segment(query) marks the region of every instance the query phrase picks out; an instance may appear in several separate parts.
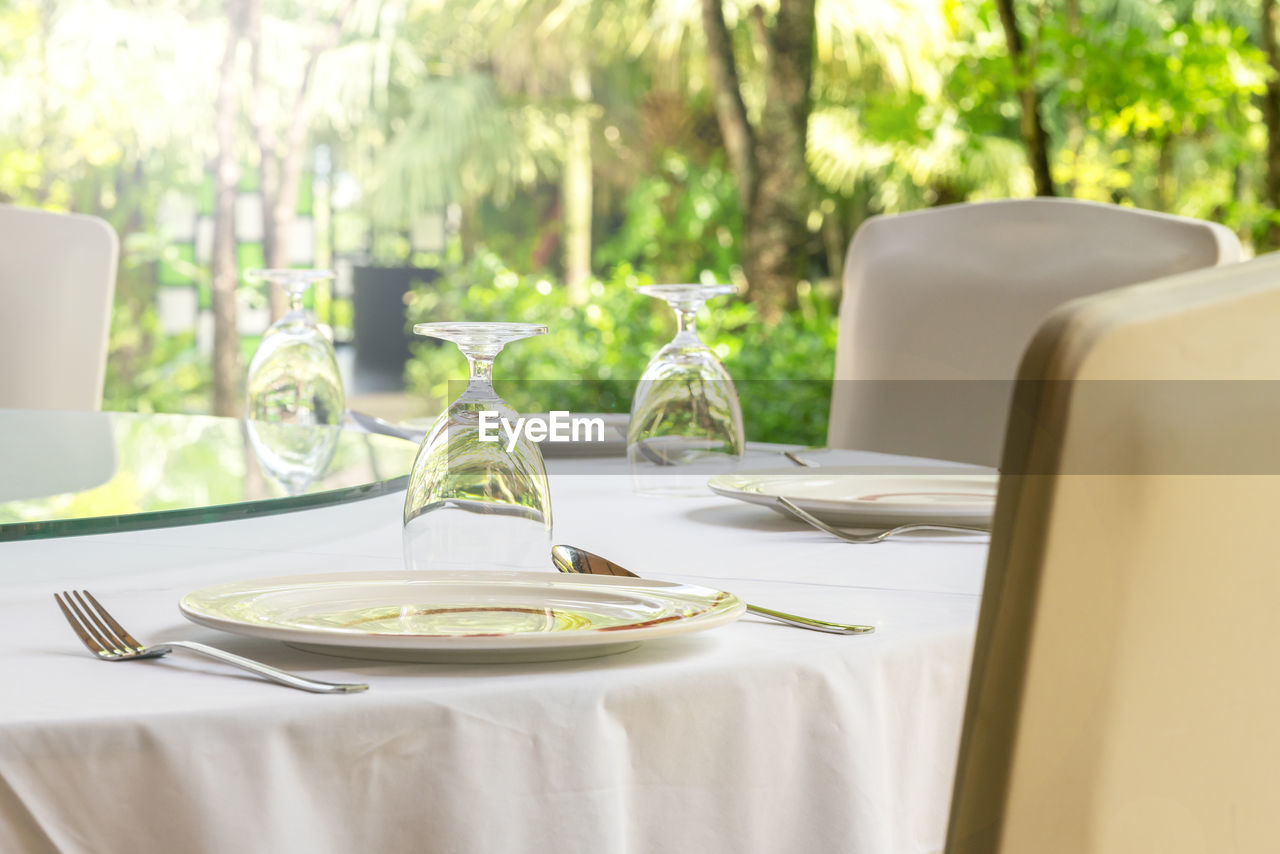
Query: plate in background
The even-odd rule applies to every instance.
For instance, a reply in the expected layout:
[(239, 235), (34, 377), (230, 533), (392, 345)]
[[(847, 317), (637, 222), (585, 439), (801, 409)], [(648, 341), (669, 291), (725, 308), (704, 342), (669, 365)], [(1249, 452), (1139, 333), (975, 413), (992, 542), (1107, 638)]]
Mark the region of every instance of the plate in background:
[(991, 525), (999, 474), (990, 468), (924, 467), (866, 467), (824, 466), (808, 470), (747, 472), (715, 476), (707, 484), (717, 494), (768, 507), (787, 516), (776, 500), (781, 495), (828, 524), (847, 527), (882, 527), (913, 522), (974, 525)]

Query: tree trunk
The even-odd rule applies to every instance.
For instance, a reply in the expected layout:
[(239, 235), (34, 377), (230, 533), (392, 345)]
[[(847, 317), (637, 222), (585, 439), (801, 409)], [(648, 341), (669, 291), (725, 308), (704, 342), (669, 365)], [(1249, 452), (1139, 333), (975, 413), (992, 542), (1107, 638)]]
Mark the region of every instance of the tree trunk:
[(767, 34), (766, 90), (760, 120), (755, 133), (756, 179), (755, 195), (744, 219), (744, 271), (755, 302), (760, 305), (765, 322), (777, 321), (785, 309), (794, 304), (796, 284), (807, 274), (808, 218), (811, 198), (805, 154), (815, 31), (814, 0), (781, 0), (774, 27)]
[(591, 145), (591, 122), (592, 96), (590, 76), (585, 63), (578, 59), (569, 75), (573, 104), (562, 184), (562, 196), (564, 203), (564, 257), (565, 277), (570, 304), (583, 305), (588, 301), (587, 283), (591, 275), (593, 185)]
[[(322, 37), (310, 46), (299, 84), (285, 108), (289, 119), (282, 143), (271, 120), (271, 102), (269, 89), (263, 84), (261, 69), (261, 0), (248, 0), (250, 10), (248, 32), (252, 53), (252, 108), (251, 119), (259, 152), (259, 184), (263, 214), (263, 247), (265, 266), (269, 268), (285, 268), (291, 266), (291, 239), (305, 157), (305, 148), (310, 116), (309, 98), (316, 64), (323, 53), (337, 44), (354, 10), (354, 0), (345, 3)], [(287, 311), (286, 295), (278, 285), (272, 285), (270, 292), (270, 312), (273, 322)]]
[(755, 192), (755, 178), (756, 160), (753, 131), (747, 116), (732, 46), (731, 36), (724, 19), (720, 0), (702, 0), (702, 18), (707, 47), (707, 62), (716, 114), (731, 166), (737, 179), (740, 202), (743, 211), (748, 210)]
[(535, 242), (530, 254), (530, 267), (534, 270), (544, 269), (550, 265), (552, 256), (560, 244), (561, 233), (568, 229), (563, 222), (563, 206), (562, 199), (556, 199), (546, 214), (542, 218), (543, 226)]
[[(276, 154), (276, 135), (270, 117), (270, 102), (267, 89), (262, 83), (262, 61), (261, 0), (247, 0), (247, 12), (246, 39), (249, 43), (251, 70), (250, 118), (259, 155), (258, 174), (259, 195), (262, 213), (262, 239), (264, 266), (269, 269), (288, 265), (281, 263), (281, 247), (279, 223), (274, 213), (280, 193), (280, 164)], [(270, 317), (274, 321), (285, 311), (285, 298), (278, 285), (269, 284)], [(287, 224), (284, 233), (287, 237)]]
[(849, 237), (843, 227), (843, 220), (838, 206), (824, 214), (821, 229), (823, 244), (827, 260), (828, 276), (838, 286), (842, 287), (843, 281), (843, 268), (845, 256), (849, 242)]
[(241, 372), (236, 297), (238, 277), (234, 210), (237, 186), (240, 172), (235, 147), (237, 103), (235, 82), (238, 48), (244, 34), (245, 12), (243, 0), (227, 0), (229, 28), (220, 70), (215, 119), (217, 150), (214, 166), (215, 178), (215, 207), (211, 285), (211, 294), (214, 323), (213, 369), (213, 411), (215, 415), (238, 416), (241, 410), (240, 389)]
[(1012, 0), (996, 0), (999, 15), (1004, 29), (1013, 69), (1018, 81), (1021, 114), (1020, 131), (1034, 177), (1036, 196), (1052, 196), (1056, 195), (1049, 164), (1047, 135), (1044, 129), (1040, 112), (1040, 98), (1034, 82), (1032, 64), (1029, 60), (1022, 35), (1018, 25)]
[[(133, 379), (154, 349), (153, 328), (144, 321), (148, 311), (155, 307), (157, 290), (154, 266), (145, 267), (122, 264), (118, 272), (115, 295), (116, 308), (127, 314), (129, 334), (120, 343), (113, 337), (107, 374)], [(147, 186), (143, 171), (142, 154), (127, 167), (122, 163), (115, 172), (113, 181), (117, 203), (116, 211), (98, 210), (98, 215), (107, 218), (114, 213), (113, 221), (121, 246), (127, 245), (130, 235), (144, 231), (142, 197)], [(126, 212), (122, 220), (118, 215), (121, 210)]]
[(766, 322), (775, 322), (794, 301), (796, 283), (806, 275), (810, 192), (805, 155), (815, 32), (815, 0), (781, 0), (773, 28), (766, 28), (760, 7), (753, 8), (753, 25), (765, 48), (765, 98), (758, 124), (751, 126), (746, 116), (735, 59), (719, 0), (703, 0), (703, 20), (708, 46), (708, 66), (715, 94), (717, 115), (738, 183), (744, 218), (743, 266), (752, 300), (757, 303)]
[[(1280, 49), (1277, 45), (1277, 24), (1280, 17), (1275, 0), (1262, 0), (1261, 9), (1262, 16), (1261, 27), (1263, 49), (1272, 72), (1263, 97), (1264, 119), (1268, 134), (1266, 160), (1265, 203), (1275, 212), (1280, 209)], [(1273, 222), (1268, 226), (1264, 248), (1273, 249), (1280, 246), (1280, 223)]]
[[(1086, 134), (1079, 112), (1073, 108), (1065, 111), (1065, 137), (1062, 143), (1064, 149), (1072, 153), (1072, 167), (1063, 183), (1062, 191), (1065, 196), (1074, 196), (1079, 168), (1078, 164), (1082, 161)], [(1081, 19), (1080, 0), (1065, 0), (1065, 15), (1067, 32), (1072, 39), (1078, 38), (1081, 32)], [(1072, 78), (1078, 78), (1084, 61), (1074, 57), (1069, 60), (1067, 67), (1067, 75)]]
[(1170, 132), (1162, 132), (1158, 138), (1157, 147), (1156, 185), (1155, 192), (1156, 202), (1155, 209), (1168, 212), (1172, 206), (1175, 195), (1172, 190), (1173, 173), (1173, 159), (1175, 136)]

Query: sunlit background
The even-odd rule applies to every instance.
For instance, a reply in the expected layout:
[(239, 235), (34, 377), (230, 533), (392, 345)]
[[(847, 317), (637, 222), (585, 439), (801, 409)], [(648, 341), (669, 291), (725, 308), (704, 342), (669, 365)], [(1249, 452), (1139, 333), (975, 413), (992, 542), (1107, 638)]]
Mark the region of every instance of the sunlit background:
[[(504, 354), (499, 375), (529, 380), (634, 379), (671, 331), (667, 307), (632, 292), (638, 282), (737, 282), (742, 296), (712, 303), (701, 327), (736, 378), (805, 379), (784, 396), (765, 384), (743, 383), (749, 438), (822, 442), (845, 248), (867, 216), (968, 200), (1053, 193), (1223, 221), (1256, 253), (1280, 243), (1280, 108), (1272, 0), (885, 0), (749, 3), (732, 0), (322, 0), (0, 0), (0, 201), (104, 216), (118, 230), (123, 245), (104, 409), (240, 413), (245, 363), (282, 303), (242, 274), (263, 265), (332, 267), (339, 277), (309, 297), (318, 318), (332, 330), (354, 404), (394, 419), (430, 413), (464, 370), (455, 350), (411, 342), (405, 325), (427, 319), (546, 321), (553, 333)], [(595, 386), (560, 382), (559, 401), (510, 399), (517, 407), (602, 409)]]

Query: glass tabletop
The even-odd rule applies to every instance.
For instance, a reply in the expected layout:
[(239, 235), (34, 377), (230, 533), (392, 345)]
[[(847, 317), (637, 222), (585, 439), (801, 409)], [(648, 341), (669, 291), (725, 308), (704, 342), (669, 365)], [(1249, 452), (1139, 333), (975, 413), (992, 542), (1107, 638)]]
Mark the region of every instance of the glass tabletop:
[(325, 427), (291, 427), (208, 416), (9, 410), (0, 409), (0, 541), (99, 533), (218, 521), (282, 512), (372, 497), (405, 488), (417, 445), (398, 438)]

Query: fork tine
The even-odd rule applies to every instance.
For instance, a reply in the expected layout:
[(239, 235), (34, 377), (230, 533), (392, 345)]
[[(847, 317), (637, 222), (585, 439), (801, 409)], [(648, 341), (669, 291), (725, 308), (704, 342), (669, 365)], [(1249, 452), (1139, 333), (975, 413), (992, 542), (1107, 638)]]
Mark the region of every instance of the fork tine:
[(102, 642), (88, 632), (78, 616), (68, 606), (71, 597), (67, 594), (68, 600), (64, 601), (62, 595), (55, 593), (55, 598), (66, 619), (82, 642), (95, 655), (107, 653), (108, 649)]
[(55, 593), (53, 598), (58, 600), (58, 607), (63, 609), (63, 615), (72, 626), (72, 630), (85, 646), (95, 655), (106, 652), (106, 648), (94, 641), (70, 609), (60, 596)]
[(121, 640), (113, 635), (90, 608), (78, 591), (72, 591), (68, 598), (74, 610), (80, 615), (88, 630), (98, 639), (104, 643), (108, 650), (118, 654), (125, 654), (133, 651), (121, 642)]
[(123, 628), (89, 591), (83, 590), (84, 594), (97, 612), (106, 622), (120, 639), (134, 649), (140, 650), (144, 648), (134, 637)]
[[(367, 690), (367, 684), (333, 683), (310, 679), (199, 643), (183, 641), (175, 641), (150, 647), (142, 647), (101, 605), (92, 594), (85, 590), (55, 593), (55, 599), (64, 616), (84, 645), (99, 659), (108, 661), (135, 660), (160, 657), (170, 653), (174, 647), (194, 652), (252, 672), (270, 681), (287, 686), (316, 693), (353, 693)], [(112, 627), (107, 628), (103, 620)]]

